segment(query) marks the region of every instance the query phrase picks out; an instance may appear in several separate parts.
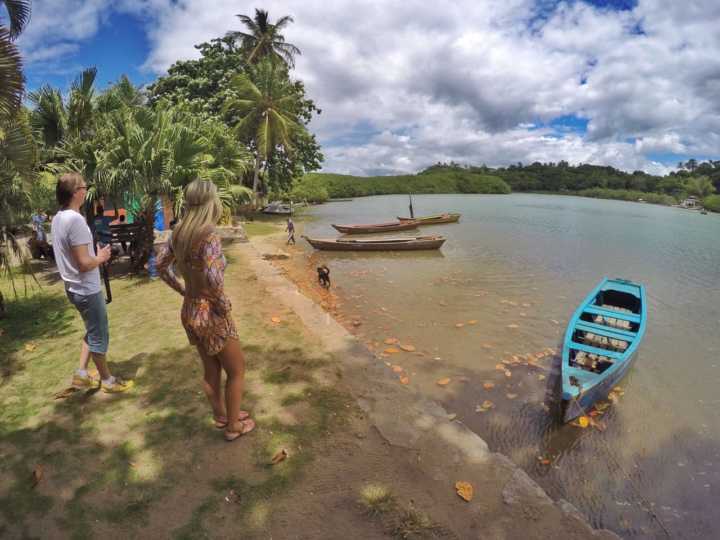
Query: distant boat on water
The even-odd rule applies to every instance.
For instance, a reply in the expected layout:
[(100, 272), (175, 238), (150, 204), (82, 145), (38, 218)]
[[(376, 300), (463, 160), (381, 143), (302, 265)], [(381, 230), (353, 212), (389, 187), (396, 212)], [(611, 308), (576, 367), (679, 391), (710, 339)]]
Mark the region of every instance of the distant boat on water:
[(426, 225), (458, 222), (461, 216), (459, 213), (444, 213), (435, 215), (411, 218), (403, 217), (398, 217), (397, 219), (402, 222), (417, 221), (419, 225)]
[(413, 229), (417, 228), (417, 223), (414, 221), (410, 221), (402, 222), (398, 221), (385, 223), (357, 225), (340, 225), (332, 224), (332, 227), (338, 231), (345, 234), (367, 234), (399, 231)]
[(314, 248), (322, 250), (343, 251), (397, 251), (420, 250), (430, 250), (439, 249), (445, 241), (444, 236), (427, 236), (366, 239), (350, 239), (346, 238), (330, 239), (316, 239), (310, 238), (303, 236)]
[(605, 399), (613, 388), (628, 371), (634, 360), (645, 331), (647, 319), (647, 306), (644, 286), (626, 280), (605, 278), (596, 286), (575, 311), (567, 327), (563, 344), (561, 369), (562, 387), (562, 415), (565, 422), (586, 414), (597, 400)]

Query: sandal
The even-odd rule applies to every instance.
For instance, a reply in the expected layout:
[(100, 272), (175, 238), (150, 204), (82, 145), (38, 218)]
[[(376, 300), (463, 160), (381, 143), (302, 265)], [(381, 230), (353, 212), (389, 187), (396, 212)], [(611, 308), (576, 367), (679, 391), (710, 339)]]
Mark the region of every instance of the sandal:
[(231, 442), (236, 440), (242, 436), (252, 431), (256, 426), (254, 420), (247, 418), (249, 419), (243, 420), (238, 422), (242, 427), (241, 431), (228, 431), (226, 430), (224, 435), (227, 442)]
[[(214, 426), (218, 429), (224, 429), (227, 427), (228, 423), (227, 417), (217, 417), (213, 416)], [(240, 421), (248, 419), (250, 415), (247, 411), (243, 411), (239, 411), (238, 420)]]

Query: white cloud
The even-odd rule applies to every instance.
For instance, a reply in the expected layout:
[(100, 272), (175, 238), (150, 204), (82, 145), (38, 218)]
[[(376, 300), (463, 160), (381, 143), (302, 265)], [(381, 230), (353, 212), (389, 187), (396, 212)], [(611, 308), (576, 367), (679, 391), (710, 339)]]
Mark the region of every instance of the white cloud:
[[(286, 14), (296, 18), (285, 33), (286, 38), (304, 52), (297, 60), (296, 75), (305, 81), (309, 93), (324, 113), (312, 123), (327, 156), (325, 169), (357, 173), (372, 171), (413, 171), (429, 163), (446, 160), (493, 165), (540, 160), (600, 163), (627, 169), (664, 170), (651, 156), (666, 153), (716, 157), (720, 150), (720, 35), (716, 28), (720, 10), (717, 0), (640, 0), (636, 9), (620, 12), (597, 8), (582, 2), (560, 3), (544, 20), (533, 19), (540, 9), (556, 3), (529, 0), (430, 2), (423, 0), (334, 0), (270, 0), (263, 3), (273, 19)], [(255, 5), (214, 0), (123, 0), (114, 7), (145, 14), (151, 48), (145, 67), (160, 74), (176, 60), (198, 56), (194, 45), (241, 27), (236, 13), (252, 14)], [(54, 5), (35, 36), (57, 29), (54, 43), (72, 43), (97, 30), (109, 1), (37, 0), (35, 11)], [(576, 115), (588, 120), (587, 135), (554, 132), (541, 126), (562, 115)], [(72, 5), (82, 17), (71, 26), (54, 28), (56, 12), (72, 12)]]

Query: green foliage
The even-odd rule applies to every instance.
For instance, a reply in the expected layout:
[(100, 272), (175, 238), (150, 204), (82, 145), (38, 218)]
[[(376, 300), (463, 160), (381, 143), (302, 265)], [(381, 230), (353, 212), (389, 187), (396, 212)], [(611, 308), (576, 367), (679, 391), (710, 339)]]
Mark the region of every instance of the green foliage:
[(237, 15), (248, 31), (244, 32), (237, 31), (228, 33), (228, 36), (240, 42), (242, 50), (248, 62), (254, 64), (269, 59), (275, 63), (280, 62), (290, 67), (294, 67), (294, 56), (302, 53), (295, 45), (286, 42), (284, 36), (279, 32), (293, 21), (292, 17), (284, 16), (277, 20), (275, 24), (270, 23), (268, 11), (256, 9), (254, 18), (244, 15)]
[(702, 176), (688, 178), (683, 185), (688, 194), (701, 198), (707, 197), (716, 191), (715, 187), (708, 177)]
[(510, 187), (501, 179), (497, 177), (464, 169), (458, 170), (441, 170), (426, 171), (417, 175), (382, 176), (376, 177), (361, 177), (345, 175), (318, 173), (307, 174), (303, 179), (303, 183), (319, 180), (326, 188), (330, 198), (338, 198), (374, 195), (416, 193), (480, 193), (503, 194), (511, 193)]
[(708, 210), (714, 212), (720, 213), (720, 195), (711, 195), (703, 199), (703, 206)]
[(305, 201), (315, 203), (321, 203), (329, 200), (329, 194), (323, 178), (326, 175), (308, 174), (303, 177), (294, 184), (289, 195), (291, 200), (296, 202)]
[(641, 199), (649, 203), (667, 205), (675, 204), (678, 201), (673, 197), (667, 194), (626, 190), (617, 190), (598, 188), (591, 188), (571, 193), (573, 194), (585, 197), (620, 200), (631, 201), (637, 201)]

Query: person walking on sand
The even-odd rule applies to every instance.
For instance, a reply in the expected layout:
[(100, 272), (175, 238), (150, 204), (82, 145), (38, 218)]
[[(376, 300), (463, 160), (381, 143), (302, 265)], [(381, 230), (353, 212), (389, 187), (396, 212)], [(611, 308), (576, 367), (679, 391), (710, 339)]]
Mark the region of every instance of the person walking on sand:
[(89, 375), (87, 370), (91, 356), (99, 374), (103, 391), (109, 393), (117, 393), (126, 391), (132, 387), (132, 381), (125, 382), (111, 374), (106, 359), (109, 342), (109, 328), (105, 300), (101, 290), (100, 274), (98, 267), (109, 259), (111, 254), (109, 246), (101, 248), (96, 253), (91, 232), (80, 211), (85, 199), (88, 185), (79, 173), (68, 173), (59, 177), (56, 187), (56, 196), (60, 209), (51, 222), (51, 228), (55, 260), (69, 300), (81, 314), (86, 331), (82, 341), (79, 366), (72, 378), (72, 385), (76, 387), (92, 387), (98, 381)]
[[(161, 278), (171, 287), (184, 297), (181, 313), (181, 321), (191, 344), (195, 345), (202, 361), (204, 372), (203, 388), (212, 409), (215, 426), (219, 429), (225, 429), (225, 440), (232, 441), (255, 429), (255, 423), (246, 412), (240, 410), (244, 384), (244, 357), (231, 313), (231, 304), (224, 292), (224, 274), (226, 262), (215, 226), (222, 216), (222, 207), (215, 184), (209, 181), (195, 180), (186, 187), (185, 194), (186, 211), (174, 228), (172, 237), (159, 256), (157, 267)], [(227, 376), (223, 398), (221, 386), (222, 370)], [(183, 279), (184, 285), (177, 278), (173, 266), (177, 268)]]
[(291, 243), (295, 246), (295, 227), (291, 217), (290, 219), (290, 216), (287, 220), (286, 232), (288, 233), (287, 246)]

